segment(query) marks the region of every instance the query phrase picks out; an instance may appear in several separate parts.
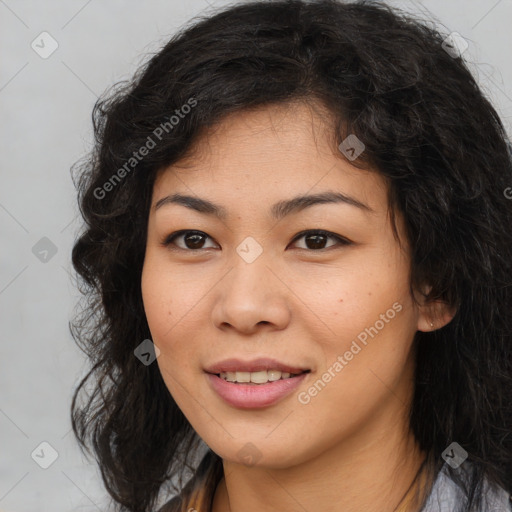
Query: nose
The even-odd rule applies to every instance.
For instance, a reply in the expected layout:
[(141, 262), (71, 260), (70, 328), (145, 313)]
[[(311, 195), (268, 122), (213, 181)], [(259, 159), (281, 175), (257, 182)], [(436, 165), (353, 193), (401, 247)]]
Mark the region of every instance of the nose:
[(232, 329), (244, 334), (252, 334), (262, 329), (269, 330), (280, 330), (286, 328), (291, 318), (289, 303), (290, 291), (278, 276), (276, 270), (272, 269), (267, 265), (268, 260), (261, 256), (250, 264), (236, 256), (234, 266), (215, 287), (215, 302), (212, 311), (212, 320), (214, 325), (223, 331)]

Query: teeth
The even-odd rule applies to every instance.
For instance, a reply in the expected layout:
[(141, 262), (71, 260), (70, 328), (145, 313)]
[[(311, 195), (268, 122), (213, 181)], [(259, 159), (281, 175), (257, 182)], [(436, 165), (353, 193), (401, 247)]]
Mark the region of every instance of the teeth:
[(263, 383), (268, 382), (268, 374), (266, 370), (262, 370), (264, 371), (255, 372), (251, 372), (250, 375), (250, 381), (253, 383), (259, 384)]
[(268, 370), (267, 372), (269, 381), (274, 381), (279, 380), (282, 376), (282, 372), (277, 370)]
[(298, 375), (287, 372), (282, 372), (278, 370), (264, 370), (256, 372), (246, 372), (242, 371), (230, 372), (221, 372), (220, 377), (229, 382), (247, 383), (262, 384), (292, 377)]
[(236, 375), (236, 380), (237, 382), (246, 383), (251, 382), (251, 373), (249, 372), (238, 372), (237, 370)]

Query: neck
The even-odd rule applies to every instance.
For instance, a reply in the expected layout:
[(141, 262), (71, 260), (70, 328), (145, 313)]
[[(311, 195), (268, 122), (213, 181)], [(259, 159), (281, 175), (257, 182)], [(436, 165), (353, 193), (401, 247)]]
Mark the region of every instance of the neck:
[(247, 467), (224, 459), (223, 463), (224, 475), (217, 488), (213, 503), (212, 512), (258, 512), (264, 510), (271, 512), (286, 510), (321, 510), (325, 512), (359, 512), (363, 510), (370, 512), (401, 512), (406, 501), (408, 512), (419, 512), (420, 500), (409, 500), (414, 490), (413, 482), (425, 458), (425, 453), (420, 450), (413, 436), (408, 430), (407, 408), (395, 397), (390, 397), (393, 407), (385, 407), (383, 412), (357, 432), (342, 442), (299, 465), (285, 468)]

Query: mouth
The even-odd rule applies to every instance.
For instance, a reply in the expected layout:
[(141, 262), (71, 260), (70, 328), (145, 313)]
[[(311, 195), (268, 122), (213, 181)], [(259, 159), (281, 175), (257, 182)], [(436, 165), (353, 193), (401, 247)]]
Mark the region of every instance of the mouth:
[(228, 382), (239, 384), (260, 385), (281, 380), (285, 380), (294, 378), (305, 373), (309, 373), (311, 370), (307, 370), (296, 373), (286, 372), (275, 369), (271, 370), (263, 370), (255, 372), (241, 371), (236, 371), (213, 373), (218, 377)]
[(211, 366), (205, 369), (205, 374), (210, 385), (217, 395), (233, 407), (244, 409), (259, 408), (270, 406), (280, 401), (297, 389), (312, 370), (308, 368), (302, 368), (279, 362), (275, 359), (262, 358), (247, 362), (236, 359), (226, 360)]
[(284, 379), (294, 378), (304, 373), (310, 373), (310, 369), (292, 365), (270, 358), (260, 358), (250, 361), (243, 361), (235, 358), (225, 360), (210, 366), (205, 369), (206, 373), (212, 374), (226, 381), (234, 383), (257, 384), (264, 384)]

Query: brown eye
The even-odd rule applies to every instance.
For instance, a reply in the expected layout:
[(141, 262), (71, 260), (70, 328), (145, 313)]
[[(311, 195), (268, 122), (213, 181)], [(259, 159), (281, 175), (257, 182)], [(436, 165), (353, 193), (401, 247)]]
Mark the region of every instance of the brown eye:
[[(305, 240), (306, 247), (298, 247), (301, 249), (313, 251), (317, 252), (328, 249), (334, 246), (344, 246), (353, 244), (349, 240), (330, 232), (322, 230), (309, 230), (299, 233), (293, 240), (294, 243), (302, 238)], [(167, 247), (174, 245), (174, 249), (189, 251), (189, 252), (213, 248), (216, 246), (205, 247), (205, 239), (213, 240), (207, 234), (201, 231), (193, 230), (181, 230), (168, 235), (160, 245)], [(329, 239), (336, 242), (326, 246)], [(180, 244), (175, 243), (176, 240), (182, 240)]]
[[(298, 247), (301, 249), (308, 249), (317, 251), (329, 248), (336, 245), (349, 245), (352, 243), (344, 238), (340, 236), (330, 232), (322, 230), (311, 230), (300, 233), (294, 240), (295, 241), (304, 238), (306, 247)], [(326, 247), (325, 244), (329, 239), (334, 240), (337, 242)]]
[[(205, 239), (210, 238), (206, 233), (200, 231), (190, 230), (183, 230), (170, 234), (161, 244), (166, 247), (172, 244), (176, 245), (180, 249), (192, 251), (211, 247), (204, 247)], [(184, 246), (176, 244), (173, 242), (178, 239), (182, 239)]]

